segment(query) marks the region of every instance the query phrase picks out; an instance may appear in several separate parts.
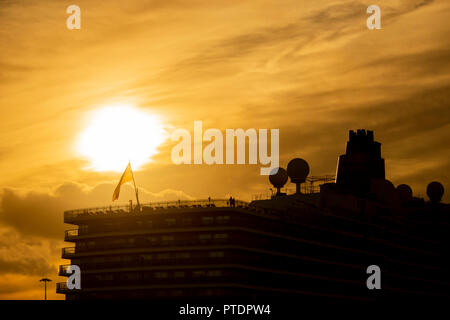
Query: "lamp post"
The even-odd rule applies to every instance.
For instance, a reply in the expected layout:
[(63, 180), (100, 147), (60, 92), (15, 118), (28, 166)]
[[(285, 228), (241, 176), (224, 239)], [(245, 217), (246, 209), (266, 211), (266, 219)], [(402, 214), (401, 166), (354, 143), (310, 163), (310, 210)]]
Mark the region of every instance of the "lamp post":
[(40, 280), (40, 282), (44, 282), (45, 298), (46, 301), (47, 299), (46, 289), (47, 287), (47, 282), (49, 282), (53, 280), (46, 278), (44, 278)]

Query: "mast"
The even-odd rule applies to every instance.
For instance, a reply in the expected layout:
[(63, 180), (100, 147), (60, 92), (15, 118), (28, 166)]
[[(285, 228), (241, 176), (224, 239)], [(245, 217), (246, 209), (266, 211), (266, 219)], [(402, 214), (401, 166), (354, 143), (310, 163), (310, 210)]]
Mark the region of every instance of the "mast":
[[(134, 188), (135, 190), (136, 199), (137, 203), (137, 208), (139, 212), (140, 210), (140, 204), (138, 196), (138, 190), (136, 186), (133, 170), (131, 169), (132, 176)], [(130, 169), (131, 167), (131, 161), (130, 163)]]

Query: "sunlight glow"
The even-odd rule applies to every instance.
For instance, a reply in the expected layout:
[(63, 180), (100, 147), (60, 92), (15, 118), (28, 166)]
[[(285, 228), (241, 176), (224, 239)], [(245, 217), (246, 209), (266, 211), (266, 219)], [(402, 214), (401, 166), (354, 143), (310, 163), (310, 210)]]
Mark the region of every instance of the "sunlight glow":
[(133, 107), (126, 105), (114, 105), (97, 110), (93, 114), (90, 122), (80, 135), (77, 142), (77, 149), (80, 154), (90, 160), (91, 166), (90, 168), (97, 171), (115, 171), (120, 172), (124, 170), (130, 160), (134, 170), (151, 161), (151, 157), (157, 152), (157, 147), (165, 140), (165, 135), (162, 123), (158, 117)]

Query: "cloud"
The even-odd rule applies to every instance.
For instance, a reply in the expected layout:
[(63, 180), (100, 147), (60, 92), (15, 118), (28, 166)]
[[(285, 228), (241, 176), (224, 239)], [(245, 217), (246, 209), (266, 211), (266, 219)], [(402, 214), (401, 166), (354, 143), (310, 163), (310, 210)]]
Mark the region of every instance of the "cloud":
[[(57, 275), (58, 265), (66, 263), (61, 258), (61, 248), (67, 246), (64, 242), (64, 230), (69, 229), (63, 222), (63, 214), (64, 210), (95, 206), (103, 206), (109, 202), (116, 184), (107, 182), (90, 187), (86, 185), (72, 182), (67, 182), (48, 192), (40, 192), (6, 188), (0, 191), (1, 200), (0, 211), (0, 299), (42, 299), (42, 287), (38, 280), (43, 277), (49, 277), (55, 282), (65, 280)], [(150, 192), (140, 187), (140, 193), (141, 202), (155, 202), (194, 199), (182, 191), (171, 189), (165, 189), (159, 192)], [(128, 185), (122, 186), (119, 204), (126, 204), (128, 199), (134, 199), (134, 189)], [(61, 299), (65, 296), (54, 294), (54, 288), (51, 282), (49, 289), (49, 299)]]
[[(0, 222), (5, 225), (10, 226), (14, 228), (21, 233), (31, 236), (49, 237), (55, 239), (63, 239), (65, 227), (63, 221), (63, 211), (71, 209), (76, 209), (88, 207), (104, 206), (111, 202), (112, 192), (115, 187), (115, 183), (102, 183), (92, 187), (76, 183), (69, 182), (61, 185), (48, 193), (31, 191), (27, 192), (7, 188), (3, 190), (0, 211)], [(171, 201), (189, 199), (193, 198), (180, 190), (166, 189), (156, 193), (150, 192), (140, 187), (140, 198), (141, 202), (148, 202)], [(128, 203), (128, 199), (134, 199), (134, 191), (130, 185), (122, 186), (119, 205)]]
[(56, 266), (51, 263), (52, 259), (58, 256), (60, 252), (51, 241), (45, 239), (29, 236), (25, 236), (13, 229), (5, 227), (0, 227), (0, 274), (18, 274), (36, 276), (47, 276), (56, 274)]
[[(0, 300), (42, 300), (44, 297), (44, 284), (39, 281), (43, 276), (12, 274), (1, 274), (0, 281)], [(60, 294), (56, 294), (56, 282), (64, 280), (62, 278), (58, 280), (54, 276), (50, 276), (53, 281), (47, 284), (47, 298), (50, 300), (64, 300), (65, 296)]]

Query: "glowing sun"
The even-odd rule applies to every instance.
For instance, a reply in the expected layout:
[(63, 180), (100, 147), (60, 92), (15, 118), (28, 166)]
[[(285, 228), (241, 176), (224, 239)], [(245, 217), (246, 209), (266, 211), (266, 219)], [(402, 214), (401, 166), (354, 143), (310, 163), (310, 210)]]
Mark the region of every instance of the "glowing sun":
[(109, 107), (105, 107), (94, 112), (87, 126), (81, 133), (78, 138), (77, 147), (78, 152), (84, 157), (90, 160), (91, 168), (97, 171), (115, 171), (122, 172), (125, 168), (130, 160), (133, 168), (137, 169), (144, 164), (150, 162), (151, 158), (157, 151), (157, 147), (164, 141), (165, 137), (164, 129), (160, 119), (156, 116), (133, 107), (126, 105), (114, 105)]

